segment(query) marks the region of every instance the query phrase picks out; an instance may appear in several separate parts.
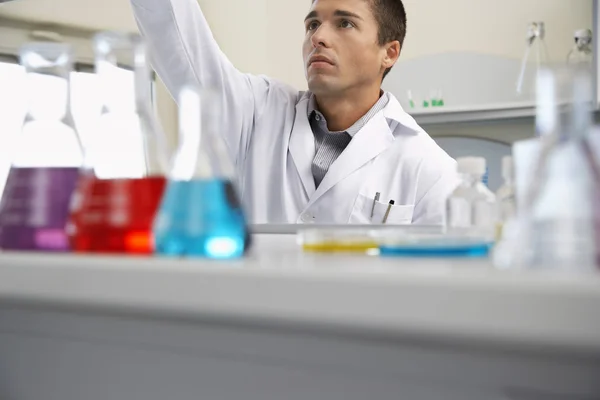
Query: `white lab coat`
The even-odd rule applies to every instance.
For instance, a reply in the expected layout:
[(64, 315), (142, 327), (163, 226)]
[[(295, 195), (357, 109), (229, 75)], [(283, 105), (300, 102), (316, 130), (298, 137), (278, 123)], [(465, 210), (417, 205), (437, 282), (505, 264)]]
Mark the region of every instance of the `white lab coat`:
[[(354, 137), (346, 149), (333, 164), (316, 190), (310, 166), (315, 155), (315, 142), (307, 114), (309, 94), (267, 77), (240, 73), (219, 49), (196, 0), (131, 0), (140, 31), (147, 40), (154, 67), (173, 97), (177, 97), (182, 86), (190, 82), (220, 90), (223, 94), (221, 108), (227, 112), (220, 115), (218, 124), (235, 162), (241, 199), (252, 223), (317, 223), (321, 224), (381, 223), (391, 199), (395, 201), (387, 219), (387, 224), (439, 224), (443, 222), (446, 196), (457, 186), (455, 163), (404, 110), (393, 95), (385, 109), (373, 117)], [(380, 202), (376, 202), (373, 218), (371, 214), (375, 192), (381, 192)]]

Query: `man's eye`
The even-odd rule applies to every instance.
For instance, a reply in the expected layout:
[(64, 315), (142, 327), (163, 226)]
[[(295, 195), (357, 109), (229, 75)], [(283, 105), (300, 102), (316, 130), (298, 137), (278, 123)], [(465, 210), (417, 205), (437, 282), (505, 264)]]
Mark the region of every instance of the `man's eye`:
[(308, 24), (306, 29), (309, 30), (314, 30), (318, 28), (319, 24), (317, 21), (313, 21)]
[(347, 20), (342, 20), (340, 23), (340, 27), (346, 29), (355, 27), (354, 26), (354, 25), (351, 21)]

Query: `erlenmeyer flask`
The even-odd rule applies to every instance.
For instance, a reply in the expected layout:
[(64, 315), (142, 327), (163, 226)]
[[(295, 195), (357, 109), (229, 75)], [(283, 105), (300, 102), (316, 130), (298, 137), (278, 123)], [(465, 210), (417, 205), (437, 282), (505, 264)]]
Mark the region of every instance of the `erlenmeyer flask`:
[(69, 250), (66, 228), (71, 198), (78, 179), (83, 160), (82, 148), (72, 118), (70, 100), (70, 75), (74, 65), (69, 45), (54, 43), (30, 43), (20, 48), (20, 62), (25, 70), (25, 90), (27, 98), (27, 113), (20, 133), (15, 139), (14, 155), (0, 206), (0, 248), (22, 250), (63, 251)]
[(154, 231), (156, 242), (156, 251), (161, 254), (221, 259), (241, 257), (250, 246), (250, 238), (245, 219), (233, 181), (235, 172), (225, 143), (219, 135), (218, 127), (214, 126), (216, 113), (223, 112), (218, 92), (207, 90), (200, 91), (190, 85), (182, 90), (179, 103), (180, 121), (180, 143), (173, 164), (167, 189), (155, 223)]
[(73, 250), (80, 252), (96, 252), (150, 254), (153, 250), (152, 223), (166, 184), (165, 163), (168, 151), (163, 133), (156, 120), (151, 105), (151, 77), (146, 55), (146, 48), (140, 36), (107, 32), (97, 34), (94, 40), (96, 57), (95, 68), (104, 106), (95, 129), (82, 136), (86, 153), (86, 168), (79, 183), (72, 209), (69, 233)]
[(542, 136), (540, 153), (535, 167), (531, 172), (530, 186), (524, 196), (523, 207), (519, 210), (511, 229), (511, 236), (497, 246), (495, 254), (496, 264), (502, 267), (510, 267), (585, 271), (594, 269), (596, 256), (595, 231), (597, 184), (597, 164), (589, 150), (589, 137), (592, 111), (591, 77), (586, 71), (569, 68), (562, 70), (541, 70), (538, 79), (538, 89), (555, 96), (542, 104), (545, 116), (538, 114), (538, 118), (544, 118), (554, 133)]
[(536, 73), (548, 63), (549, 59), (548, 51), (545, 42), (545, 23), (540, 21), (530, 23), (527, 28), (526, 39), (526, 47), (516, 85), (516, 91), (519, 96), (529, 91), (529, 83), (535, 79)]

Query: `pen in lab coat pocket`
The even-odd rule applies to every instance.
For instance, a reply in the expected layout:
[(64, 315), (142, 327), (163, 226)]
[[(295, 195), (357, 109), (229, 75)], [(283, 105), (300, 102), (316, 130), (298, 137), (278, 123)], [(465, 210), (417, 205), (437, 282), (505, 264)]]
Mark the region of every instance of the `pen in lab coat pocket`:
[(382, 224), (386, 224), (388, 218), (391, 210), (391, 208), (395, 203), (395, 201), (394, 200), (390, 200), (389, 204), (384, 217), (382, 221)]
[(375, 205), (376, 207), (376, 202), (379, 201), (380, 197), (380, 192), (377, 192), (374, 198), (372, 206), (371, 214), (370, 218), (372, 219), (374, 215)]

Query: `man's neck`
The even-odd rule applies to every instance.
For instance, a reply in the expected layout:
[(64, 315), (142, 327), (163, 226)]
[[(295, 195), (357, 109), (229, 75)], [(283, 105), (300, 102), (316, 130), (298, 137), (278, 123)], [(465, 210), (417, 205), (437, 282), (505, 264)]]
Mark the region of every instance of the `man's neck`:
[(342, 96), (328, 96), (321, 94), (315, 96), (319, 111), (323, 114), (326, 119), (329, 131), (344, 131), (348, 129), (367, 113), (378, 101), (382, 91), (378, 88), (367, 93), (355, 93), (350, 94), (346, 93)]

